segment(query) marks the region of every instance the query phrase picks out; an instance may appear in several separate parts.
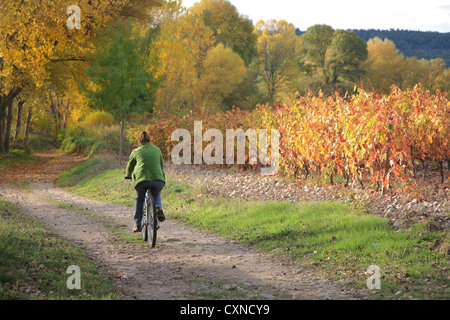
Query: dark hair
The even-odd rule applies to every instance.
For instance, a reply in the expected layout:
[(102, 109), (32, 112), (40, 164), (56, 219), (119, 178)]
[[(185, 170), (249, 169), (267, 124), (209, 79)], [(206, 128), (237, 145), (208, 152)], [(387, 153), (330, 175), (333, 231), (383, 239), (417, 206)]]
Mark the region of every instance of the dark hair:
[(150, 138), (149, 134), (145, 131), (144, 131), (139, 134), (138, 141), (139, 145), (140, 145), (146, 142), (150, 142)]

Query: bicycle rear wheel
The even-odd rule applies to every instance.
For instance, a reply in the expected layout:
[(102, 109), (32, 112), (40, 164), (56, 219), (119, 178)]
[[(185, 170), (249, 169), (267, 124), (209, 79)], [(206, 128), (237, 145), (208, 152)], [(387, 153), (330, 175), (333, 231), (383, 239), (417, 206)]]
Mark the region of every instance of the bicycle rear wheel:
[(147, 226), (147, 240), (151, 246), (151, 247), (155, 247), (156, 243), (157, 233), (157, 231), (159, 227), (155, 207), (153, 200), (151, 196), (149, 196), (148, 204), (146, 209), (147, 213), (147, 217), (148, 221)]
[(149, 222), (148, 215), (148, 209), (147, 211), (148, 203), (148, 194), (147, 194), (145, 199), (144, 204), (142, 219), (141, 226), (141, 233), (143, 241), (148, 241), (148, 230), (147, 232), (148, 226), (148, 220)]

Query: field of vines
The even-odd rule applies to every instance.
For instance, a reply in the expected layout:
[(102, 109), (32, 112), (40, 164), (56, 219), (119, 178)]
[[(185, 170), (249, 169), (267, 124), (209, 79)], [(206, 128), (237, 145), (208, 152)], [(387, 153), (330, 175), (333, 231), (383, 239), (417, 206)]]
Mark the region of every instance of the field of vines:
[(171, 135), (174, 130), (180, 128), (188, 129), (194, 137), (194, 121), (203, 121), (203, 131), (211, 128), (218, 129), (225, 134), (226, 129), (278, 129), (280, 133), (280, 160), (279, 174), (299, 179), (303, 179), (314, 173), (329, 183), (339, 182), (346, 186), (357, 184), (374, 186), (383, 193), (392, 188), (406, 191), (416, 185), (416, 168), (428, 165), (438, 169), (441, 182), (449, 179), (450, 151), (449, 145), (450, 123), (450, 103), (446, 92), (428, 92), (418, 86), (413, 89), (403, 90), (393, 87), (390, 95), (382, 95), (361, 91), (354, 95), (344, 96), (335, 95), (326, 97), (321, 94), (301, 97), (291, 104), (276, 104), (272, 106), (258, 106), (252, 111), (233, 110), (211, 114), (205, 113), (196, 113), (181, 117), (164, 114), (154, 117), (146, 128), (152, 136), (152, 143), (161, 148), (165, 157), (170, 158), (170, 152), (178, 142), (171, 141)]

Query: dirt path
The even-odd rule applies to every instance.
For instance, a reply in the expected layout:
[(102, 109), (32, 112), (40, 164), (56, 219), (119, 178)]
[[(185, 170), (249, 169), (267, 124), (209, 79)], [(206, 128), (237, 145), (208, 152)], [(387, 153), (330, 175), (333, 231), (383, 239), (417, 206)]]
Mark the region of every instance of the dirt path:
[[(114, 278), (125, 299), (214, 299), (218, 298), (235, 299), (352, 299), (364, 296), (364, 292), (351, 285), (336, 285), (327, 280), (319, 278), (307, 264), (289, 262), (276, 259), (236, 243), (182, 224), (167, 220), (163, 223), (159, 233), (157, 247), (153, 249), (141, 244), (117, 240), (96, 217), (105, 216), (113, 224), (126, 226), (131, 232), (132, 224), (132, 210), (127, 207), (99, 202), (71, 194), (55, 186), (53, 182), (56, 177), (70, 166), (83, 159), (55, 154), (40, 154), (44, 162), (30, 168), (18, 178), (9, 181), (32, 181), (25, 189), (18, 187), (16, 183), (0, 183), (0, 196), (15, 203), (41, 221), (58, 234), (84, 249), (103, 271)], [(61, 208), (61, 203), (70, 204), (79, 210)]]

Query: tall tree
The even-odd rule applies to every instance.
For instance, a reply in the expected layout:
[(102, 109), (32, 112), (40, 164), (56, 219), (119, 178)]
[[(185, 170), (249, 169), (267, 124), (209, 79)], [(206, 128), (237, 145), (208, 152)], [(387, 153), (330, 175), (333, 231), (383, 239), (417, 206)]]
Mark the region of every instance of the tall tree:
[(359, 82), (364, 72), (362, 65), (368, 56), (367, 45), (366, 41), (361, 38), (353, 31), (335, 30), (332, 40), (328, 48), (326, 53), (325, 68), (326, 84), (335, 85), (340, 82), (352, 82), (354, 87), (356, 82)]
[(156, 57), (157, 63), (153, 64), (154, 72), (160, 83), (156, 98), (156, 105), (159, 109), (169, 113), (176, 112), (183, 109), (183, 105), (188, 105), (191, 99), (193, 83), (195, 83), (197, 78), (197, 74), (195, 66), (196, 64), (194, 57), (188, 47), (184, 45), (180, 40), (175, 37), (168, 35), (164, 35), (155, 40), (152, 45), (153, 53)]
[[(74, 4), (72, 0), (49, 0), (29, 1), (10, 0), (12, 1), (0, 1), (0, 125), (6, 114), (5, 112), (12, 100), (16, 99), (20, 93), (26, 90), (31, 91), (42, 87), (51, 80), (52, 71), (63, 71), (60, 75), (65, 75), (68, 68), (81, 69), (80, 63), (86, 63), (85, 53), (89, 48), (98, 29), (106, 25), (111, 19), (121, 16), (128, 16), (138, 19), (143, 17), (144, 8), (148, 8), (155, 5), (159, 0), (120, 0), (104, 0), (100, 1), (84, 0), (76, 2), (80, 9), (81, 17), (80, 29), (68, 29), (67, 22), (69, 16), (67, 12), (68, 7)], [(0, 153), (4, 150), (4, 141), (0, 145)], [(55, 64), (59, 64), (60, 68), (53, 68)], [(0, 127), (0, 132), (4, 131)]]
[(300, 62), (300, 56), (302, 49), (299, 37), (295, 34), (295, 26), (283, 20), (272, 20), (264, 21), (260, 20), (256, 25), (256, 31), (258, 35), (258, 61), (260, 68), (260, 72), (266, 88), (268, 100), (272, 102), (276, 96), (277, 90), (283, 83), (291, 81), (298, 73)]
[(184, 105), (188, 105), (190, 110), (194, 111), (194, 106), (198, 101), (194, 94), (194, 89), (197, 83), (204, 71), (204, 63), (209, 51), (214, 45), (214, 38), (213, 33), (199, 18), (190, 16), (179, 16), (174, 18), (170, 18), (165, 21), (159, 26), (160, 32), (158, 36), (152, 44), (154, 54), (158, 62), (154, 66), (155, 73), (161, 81), (161, 85), (157, 95), (158, 97), (157, 103), (159, 108), (167, 111), (171, 111)]
[(368, 40), (368, 58), (364, 64), (366, 71), (364, 86), (371, 90), (381, 93), (389, 93), (392, 85), (402, 86), (405, 79), (406, 65), (404, 57), (398, 50), (393, 42), (388, 39), (381, 40), (380, 38), (376, 38)]
[(204, 24), (212, 30), (215, 38), (215, 44), (221, 43), (231, 48), (241, 56), (247, 67), (257, 53), (256, 47), (257, 43), (257, 37), (254, 32), (254, 27), (252, 21), (247, 17), (240, 14), (235, 6), (231, 4), (229, 0), (201, 0), (193, 5), (189, 10), (189, 16), (194, 16), (200, 18)]
[(224, 47), (224, 45), (220, 43), (209, 51), (204, 63), (204, 70), (197, 83), (195, 89), (195, 93), (200, 104), (205, 108), (210, 110), (214, 110), (218, 108), (226, 97), (238, 87), (243, 80), (246, 73), (246, 70), (243, 59), (229, 47)]
[(330, 26), (324, 24), (320, 25), (320, 24), (309, 27), (307, 30), (301, 37), (301, 41), (303, 46), (304, 52), (303, 50), (304, 59), (306, 64), (312, 65), (313, 69), (317, 70), (323, 74), (325, 73), (324, 69), (325, 69), (326, 54), (329, 47), (332, 41), (334, 33), (334, 29)]
[(437, 77), (436, 82), (436, 88), (441, 90), (444, 91), (450, 91), (450, 68), (449, 68), (445, 70)]
[(424, 82), (426, 83), (427, 87), (430, 91), (434, 91), (437, 87), (437, 82), (439, 78), (440, 77), (441, 77), (445, 70), (445, 65), (446, 67), (445, 61), (441, 58), (437, 58), (433, 59), (429, 59), (429, 70), (428, 76)]
[(87, 92), (93, 106), (100, 109), (107, 110), (119, 118), (121, 123), (120, 146), (119, 162), (121, 165), (122, 155), (124, 126), (126, 117), (133, 111), (143, 111), (149, 108), (156, 89), (156, 83), (145, 62), (148, 53), (143, 44), (144, 39), (141, 33), (130, 20), (119, 19), (115, 24), (111, 23), (105, 31), (100, 33), (99, 39), (94, 45), (94, 49), (90, 56), (91, 62), (86, 71), (90, 82), (87, 88)]
[(176, 36), (190, 51), (196, 62), (195, 69), (196, 67), (197, 77), (199, 78), (203, 71), (203, 65), (209, 50), (214, 46), (215, 40), (212, 30), (203, 23), (200, 18), (187, 16), (183, 18), (177, 26)]

